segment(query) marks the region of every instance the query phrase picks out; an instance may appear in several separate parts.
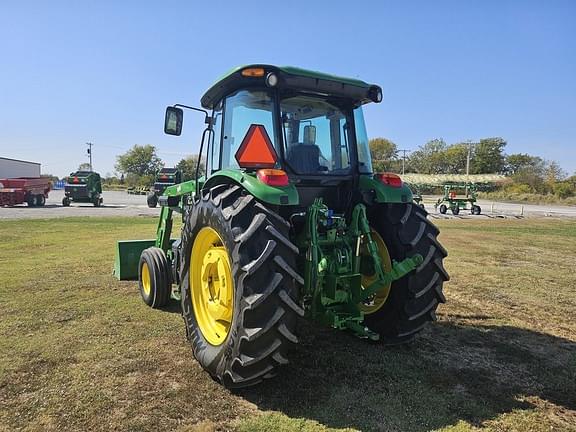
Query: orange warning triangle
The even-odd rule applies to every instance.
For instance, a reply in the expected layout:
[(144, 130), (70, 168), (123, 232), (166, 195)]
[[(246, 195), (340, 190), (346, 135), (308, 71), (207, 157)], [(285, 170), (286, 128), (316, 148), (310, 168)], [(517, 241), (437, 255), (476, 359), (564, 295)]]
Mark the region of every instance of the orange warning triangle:
[(245, 168), (271, 168), (275, 166), (277, 159), (277, 155), (270, 139), (264, 126), (259, 124), (251, 124), (238, 150), (235, 155), (240, 167)]

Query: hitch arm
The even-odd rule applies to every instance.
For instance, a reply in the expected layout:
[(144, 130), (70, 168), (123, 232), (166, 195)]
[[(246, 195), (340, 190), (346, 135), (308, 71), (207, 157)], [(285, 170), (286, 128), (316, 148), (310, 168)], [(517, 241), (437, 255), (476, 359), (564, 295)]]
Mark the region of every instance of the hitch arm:
[(365, 300), (376, 293), (385, 286), (401, 278), (418, 267), (424, 260), (420, 254), (416, 254), (413, 256), (405, 259), (399, 262), (394, 261), (390, 272), (384, 273), (383, 277), (370, 284), (366, 289), (362, 290), (359, 296), (355, 301), (360, 302)]

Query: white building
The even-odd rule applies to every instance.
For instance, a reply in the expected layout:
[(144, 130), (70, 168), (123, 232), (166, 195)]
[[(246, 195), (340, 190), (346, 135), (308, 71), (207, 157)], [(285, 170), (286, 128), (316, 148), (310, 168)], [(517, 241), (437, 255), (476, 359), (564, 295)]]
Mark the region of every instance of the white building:
[(0, 178), (34, 177), (35, 178), (40, 177), (41, 166), (40, 163), (19, 160), (1, 157), (0, 158)]

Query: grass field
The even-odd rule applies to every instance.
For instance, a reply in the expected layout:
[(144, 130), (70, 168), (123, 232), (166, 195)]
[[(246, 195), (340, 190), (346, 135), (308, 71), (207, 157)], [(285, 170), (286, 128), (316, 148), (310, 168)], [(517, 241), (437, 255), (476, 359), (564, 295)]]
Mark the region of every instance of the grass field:
[(453, 279), (444, 287), (448, 303), (439, 307), (438, 322), (428, 327), (414, 343), (406, 346), (390, 348), (369, 344), (345, 334), (301, 323), (301, 343), (291, 353), (291, 362), (274, 381), (253, 389), (233, 393), (214, 383), (192, 358), (177, 306), (165, 311), (152, 311), (141, 302), (135, 282), (117, 282), (111, 275), (115, 240), (154, 237), (155, 219), (142, 217), (7, 221), (0, 224), (0, 430), (60, 431), (65, 430), (203, 431), (222, 430), (259, 431), (391, 430), (406, 431), (442, 430), (447, 431), (576, 431), (576, 222), (567, 220), (439, 220), (442, 241), (450, 253), (445, 265)]

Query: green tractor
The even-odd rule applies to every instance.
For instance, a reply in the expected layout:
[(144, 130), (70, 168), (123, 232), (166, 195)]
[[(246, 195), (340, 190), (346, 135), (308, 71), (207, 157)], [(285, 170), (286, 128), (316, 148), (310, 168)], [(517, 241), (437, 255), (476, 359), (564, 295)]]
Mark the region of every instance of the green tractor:
[(153, 208), (157, 207), (158, 201), (158, 197), (162, 195), (166, 189), (166, 188), (175, 184), (181, 183), (181, 175), (180, 171), (176, 168), (162, 168), (157, 174), (154, 184), (147, 196), (147, 203), (148, 207)]
[[(477, 188), (475, 184), (470, 182), (465, 183), (448, 183), (444, 185), (444, 194), (435, 204), (435, 209), (442, 214), (446, 214), (449, 208), (454, 215), (458, 215), (461, 210), (469, 210), (471, 214), (476, 215), (481, 214), (481, 207), (476, 204), (477, 198)], [(456, 191), (462, 191), (465, 193), (459, 196)]]
[(86, 203), (90, 203), (97, 207), (101, 206), (103, 204), (101, 178), (98, 173), (91, 171), (77, 171), (70, 174), (66, 181), (65, 188), (65, 195), (61, 202), (64, 207), (70, 206), (71, 202)]
[(419, 190), (414, 184), (410, 184), (405, 182), (405, 183), (410, 189), (412, 193), (413, 197), (413, 202), (424, 210), (425, 210), (425, 206), (423, 202), (423, 198)]
[[(161, 212), (155, 240), (118, 241), (114, 274), (120, 279), (139, 279), (139, 291), (146, 305), (161, 309), (171, 298), (180, 301), (188, 340), (200, 365), (226, 387), (247, 387), (274, 376), (280, 366), (288, 362), (288, 349), (298, 341), (296, 326), (299, 316), (333, 328), (346, 330), (362, 338), (392, 345), (409, 341), (434, 318), (438, 305), (444, 302), (443, 284), (449, 278), (442, 264), (447, 253), (437, 240), (439, 230), (427, 219), (425, 211), (413, 204), (411, 191), (395, 173), (373, 173), (362, 105), (383, 100), (381, 88), (361, 81), (290, 67), (254, 65), (233, 69), (212, 86), (201, 99), (202, 109), (179, 105), (166, 108), (164, 131), (170, 135), (181, 135), (184, 108), (203, 112), (206, 126), (200, 142), (200, 154), (206, 165), (206, 176), (168, 187), (160, 198)], [(173, 213), (180, 213), (183, 225), (179, 238), (171, 239)]]

